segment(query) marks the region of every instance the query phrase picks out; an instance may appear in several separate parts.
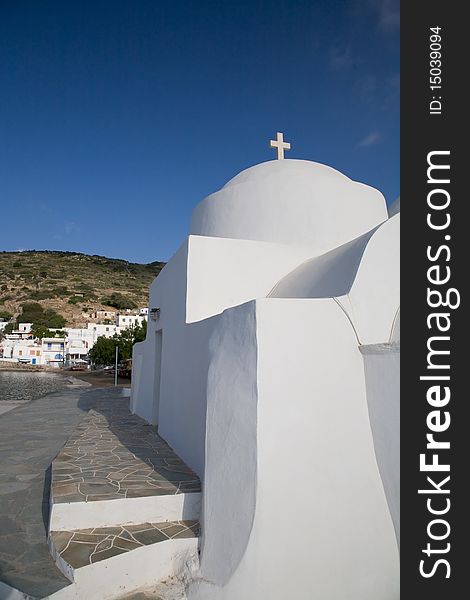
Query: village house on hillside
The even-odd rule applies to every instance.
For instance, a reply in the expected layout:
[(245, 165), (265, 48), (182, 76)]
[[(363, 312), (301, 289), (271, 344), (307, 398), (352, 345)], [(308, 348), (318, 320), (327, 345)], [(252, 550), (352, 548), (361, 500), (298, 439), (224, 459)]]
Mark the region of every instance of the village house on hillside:
[[(121, 333), (126, 329), (140, 325), (147, 320), (146, 313), (147, 309), (138, 312), (134, 311), (122, 315), (113, 311), (95, 311), (95, 315), (99, 316), (100, 320), (113, 318), (112, 323), (88, 322), (84, 328), (63, 327), (60, 331), (65, 337), (46, 338), (38, 339), (34, 337), (32, 330), (33, 323), (19, 323), (18, 328), (7, 334), (0, 341), (0, 361), (6, 362), (28, 364), (35, 366), (45, 366), (59, 368), (71, 362), (86, 362), (89, 352), (100, 336), (110, 338)], [(0, 327), (0, 332), (6, 327), (7, 322), (3, 321), (5, 327)]]

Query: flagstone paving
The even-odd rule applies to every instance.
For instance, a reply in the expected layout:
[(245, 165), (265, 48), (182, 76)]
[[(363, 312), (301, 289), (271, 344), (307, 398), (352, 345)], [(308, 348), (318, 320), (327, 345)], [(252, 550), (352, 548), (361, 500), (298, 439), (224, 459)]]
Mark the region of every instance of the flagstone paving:
[(112, 406), (89, 411), (52, 464), (52, 494), (54, 503), (94, 501), (195, 492), (201, 491), (199, 478), (175, 453), (171, 448), (156, 432), (156, 428), (148, 424), (138, 416), (130, 414), (126, 406)]
[(140, 547), (173, 539), (192, 538), (197, 538), (199, 534), (199, 523), (195, 521), (177, 521), (175, 522), (153, 523), (145, 523), (137, 525), (129, 525), (118, 527), (109, 527), (57, 532), (52, 533), (51, 538), (56, 550), (64, 561), (75, 569), (107, 559), (117, 555), (131, 551)]
[[(54, 393), (16, 408), (0, 416), (0, 581), (35, 598), (43, 598), (70, 584), (55, 565), (47, 544), (47, 531), (51, 477), (51, 463), (72, 435), (70, 453), (54, 473), (54, 483), (60, 485), (56, 492), (62, 501), (97, 500), (104, 496), (130, 497), (136, 493), (178, 493), (200, 489), (196, 476), (179, 461), (169, 446), (157, 437), (155, 429), (128, 412), (129, 399), (122, 396), (120, 388), (96, 389), (84, 388)], [(85, 440), (101, 440), (95, 449), (86, 447)], [(72, 485), (72, 491), (59, 488), (63, 483)], [(158, 475), (150, 476), (153, 468), (158, 468)]]
[[(52, 460), (88, 410), (103, 401), (103, 390), (85, 391), (81, 388), (76, 390), (64, 390), (22, 405), (0, 416), (0, 581), (35, 597), (41, 598), (66, 586), (69, 582), (57, 568), (50, 555), (47, 543), (47, 526), (49, 509), (50, 467)], [(124, 403), (127, 399), (117, 396), (121, 391), (113, 391), (113, 395), (108, 393), (106, 402)]]

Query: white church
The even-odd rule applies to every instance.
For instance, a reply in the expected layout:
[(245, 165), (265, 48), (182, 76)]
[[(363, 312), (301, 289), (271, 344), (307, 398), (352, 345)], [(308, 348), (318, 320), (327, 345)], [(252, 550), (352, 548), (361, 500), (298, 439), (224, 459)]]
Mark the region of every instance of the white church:
[(399, 600), (399, 208), (387, 211), (385, 199), (377, 189), (352, 180), (329, 166), (305, 160), (283, 159), (290, 146), (280, 133), (270, 145), (277, 150), (277, 159), (248, 168), (201, 202), (193, 213), (188, 237), (151, 286), (147, 339), (134, 347), (131, 410), (159, 428), (158, 432), (202, 481), (201, 534), (197, 558), (184, 568), (189, 600)]

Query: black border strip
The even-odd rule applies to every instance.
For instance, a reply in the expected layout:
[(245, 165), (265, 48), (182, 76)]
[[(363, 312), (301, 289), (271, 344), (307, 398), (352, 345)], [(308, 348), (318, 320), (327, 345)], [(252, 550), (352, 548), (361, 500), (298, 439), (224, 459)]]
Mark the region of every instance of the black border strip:
[[(470, 53), (467, 47), (470, 31), (463, 14), (464, 5), (456, 2), (433, 1), (401, 3), (401, 188), (402, 228), (401, 233), (402, 293), (401, 461), (401, 599), (460, 599), (468, 595), (466, 578), (470, 568), (470, 554), (466, 548), (469, 517), (466, 513), (470, 500), (467, 483), (470, 437), (468, 411), (470, 396), (464, 385), (467, 363), (468, 318), (466, 308), (470, 232), (465, 218), (469, 199), (463, 183), (469, 169), (465, 163), (468, 152), (464, 147), (464, 136), (469, 123), (464, 107), (469, 68), (464, 67)], [(431, 56), (432, 28), (439, 27), (441, 63), (430, 64)], [(449, 465), (450, 470), (423, 471), (420, 467), (420, 454), (425, 454), (424, 462), (438, 461), (440, 465)], [(438, 293), (428, 297), (428, 288), (441, 293), (444, 299), (451, 288), (449, 303), (455, 305), (460, 296), (460, 307), (430, 306), (439, 303)], [(433, 434), (433, 439), (450, 443), (450, 448), (428, 449), (426, 434)], [(435, 168), (427, 175), (429, 161), (450, 166), (448, 170)], [(430, 77), (441, 77), (441, 87), (432, 90)], [(449, 380), (420, 380), (421, 376), (450, 376)], [(429, 354), (428, 343), (432, 350), (444, 350), (450, 354)], [(450, 389), (450, 401), (443, 400), (446, 386)], [(433, 312), (448, 316), (439, 317), (429, 317)], [(445, 224), (450, 219), (448, 226), (442, 229), (432, 228)], [(449, 325), (448, 332), (440, 331), (438, 321), (442, 329)], [(428, 206), (441, 203), (442, 209)], [(440, 516), (429, 511), (445, 511)], [(418, 489), (431, 491), (419, 495)], [(437, 151), (450, 154), (428, 154)], [(449, 282), (441, 282), (450, 274)], [(434, 393), (427, 390), (435, 385)]]

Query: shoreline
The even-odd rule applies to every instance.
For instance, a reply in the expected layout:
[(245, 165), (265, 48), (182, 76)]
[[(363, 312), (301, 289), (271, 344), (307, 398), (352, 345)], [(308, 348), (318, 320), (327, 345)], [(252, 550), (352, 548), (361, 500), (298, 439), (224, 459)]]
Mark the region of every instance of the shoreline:
[[(50, 368), (41, 366), (37, 367), (26, 365), (17, 366), (14, 364), (0, 363), (0, 372), (12, 372), (16, 373), (20, 372), (31, 373), (46, 373), (58, 375), (66, 379), (74, 378), (82, 381), (94, 387), (114, 387), (114, 376), (98, 370), (94, 371), (89, 370), (85, 371), (65, 371), (61, 369)], [(130, 379), (118, 377), (118, 387), (131, 387)]]
[[(62, 389), (67, 390), (81, 388), (94, 389), (114, 387), (114, 377), (101, 371), (87, 371), (83, 372), (75, 371), (66, 371), (54, 369), (40, 368), (34, 368), (26, 369), (22, 367), (16, 368), (1, 368), (0, 373), (5, 372), (16, 373), (20, 372), (31, 373), (44, 373), (55, 374), (63, 379), (64, 384)], [(0, 417), (14, 409), (49, 395), (45, 393), (45, 396), (23, 400), (4, 400), (0, 401)], [(130, 379), (118, 378), (118, 388), (130, 388)]]

